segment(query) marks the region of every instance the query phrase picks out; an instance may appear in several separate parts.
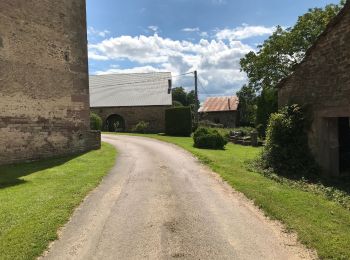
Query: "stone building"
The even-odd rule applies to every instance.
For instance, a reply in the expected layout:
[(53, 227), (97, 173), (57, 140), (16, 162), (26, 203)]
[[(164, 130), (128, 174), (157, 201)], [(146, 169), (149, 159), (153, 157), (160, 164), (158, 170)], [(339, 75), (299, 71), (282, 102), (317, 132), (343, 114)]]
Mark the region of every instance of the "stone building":
[(81, 152), (100, 147), (100, 135), (96, 132), (89, 132), (89, 98), (85, 0), (41, 1), (25, 0), (0, 0), (0, 164), (17, 162), (71, 154)]
[(207, 98), (199, 110), (200, 120), (207, 120), (212, 122), (216, 124), (220, 124), (228, 128), (235, 128), (237, 123), (238, 112), (237, 112), (239, 101), (237, 96), (232, 96), (228, 97), (211, 97)]
[(316, 160), (327, 175), (334, 176), (349, 174), (350, 166), (350, 130), (349, 126), (350, 108), (350, 2), (348, 1), (343, 9), (334, 20), (333, 19), (314, 45), (307, 51), (306, 56), (302, 63), (296, 67), (294, 73), (279, 84), (279, 106), (294, 103), (305, 105), (310, 115), (311, 122), (311, 126), (308, 131), (309, 145)]
[(142, 121), (149, 123), (149, 131), (157, 133), (165, 131), (165, 110), (172, 106), (171, 86), (168, 81), (171, 80), (171, 73), (163, 72), (156, 72), (153, 73), (119, 74), (101, 75), (90, 76), (90, 95), (91, 111), (99, 115), (103, 121), (103, 129), (107, 131), (125, 131), (130, 132), (136, 124)]

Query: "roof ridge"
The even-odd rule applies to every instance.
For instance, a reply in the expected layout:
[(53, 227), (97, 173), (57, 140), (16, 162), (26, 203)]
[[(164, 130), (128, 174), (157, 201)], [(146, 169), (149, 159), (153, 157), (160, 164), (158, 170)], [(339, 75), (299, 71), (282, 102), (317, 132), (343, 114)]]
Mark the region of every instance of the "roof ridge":
[(89, 75), (89, 77), (96, 77), (103, 76), (120, 75), (145, 75), (150, 74), (148, 75), (153, 74), (169, 74), (169, 73), (171, 74), (170, 70), (169, 72), (153, 72), (137, 73), (111, 73), (105, 74), (95, 75), (97, 74), (93, 75)]

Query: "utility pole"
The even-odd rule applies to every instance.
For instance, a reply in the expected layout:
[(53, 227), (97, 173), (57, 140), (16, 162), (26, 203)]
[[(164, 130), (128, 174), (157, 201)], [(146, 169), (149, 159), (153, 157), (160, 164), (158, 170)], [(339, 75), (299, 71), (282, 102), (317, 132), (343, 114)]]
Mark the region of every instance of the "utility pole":
[(195, 124), (198, 125), (199, 120), (199, 116), (198, 112), (199, 108), (198, 106), (199, 102), (198, 97), (198, 76), (197, 71), (198, 70), (194, 71), (195, 88)]

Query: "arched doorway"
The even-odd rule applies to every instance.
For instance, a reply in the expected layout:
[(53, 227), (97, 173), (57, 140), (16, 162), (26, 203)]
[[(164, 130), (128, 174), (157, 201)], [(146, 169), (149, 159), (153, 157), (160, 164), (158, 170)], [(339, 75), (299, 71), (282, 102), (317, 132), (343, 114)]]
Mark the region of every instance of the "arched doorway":
[(123, 117), (117, 114), (113, 114), (108, 117), (105, 124), (105, 129), (110, 132), (121, 132), (125, 131), (125, 121)]

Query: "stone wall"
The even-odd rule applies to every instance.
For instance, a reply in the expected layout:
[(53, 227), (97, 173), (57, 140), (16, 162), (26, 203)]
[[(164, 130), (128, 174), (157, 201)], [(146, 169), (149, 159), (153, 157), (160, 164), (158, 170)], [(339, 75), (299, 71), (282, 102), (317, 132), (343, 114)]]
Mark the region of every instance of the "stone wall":
[(165, 131), (165, 110), (172, 106), (136, 106), (134, 107), (111, 107), (95, 108), (91, 108), (91, 111), (97, 114), (103, 119), (104, 125), (108, 117), (115, 114), (119, 115), (124, 118), (125, 124), (125, 131), (130, 132), (135, 125), (141, 121), (149, 122), (150, 132), (160, 133)]
[(48, 157), (72, 154), (100, 147), (100, 134), (89, 130), (89, 96), (85, 0), (63, 0), (59, 1), (43, 0), (0, 0), (0, 164), (39, 159)]
[(214, 112), (200, 113), (200, 120), (207, 120), (217, 124), (222, 124), (224, 127), (235, 128), (237, 124), (237, 111), (217, 111), (219, 112)]
[(325, 170), (329, 174), (337, 175), (337, 150), (339, 146), (338, 142), (337, 121), (337, 117), (350, 117), (350, 2), (348, 1), (344, 9), (331, 23), (313, 47), (308, 51), (305, 59), (296, 69), (292, 75), (280, 84), (279, 97), (279, 106), (295, 103), (305, 105), (310, 113), (310, 117), (312, 124), (309, 130), (309, 144), (315, 157), (318, 162)]

